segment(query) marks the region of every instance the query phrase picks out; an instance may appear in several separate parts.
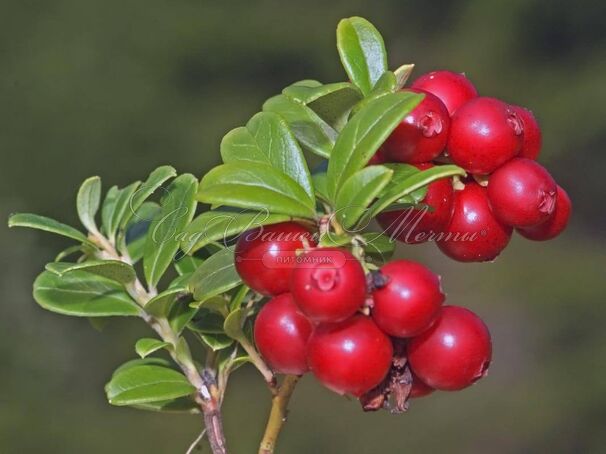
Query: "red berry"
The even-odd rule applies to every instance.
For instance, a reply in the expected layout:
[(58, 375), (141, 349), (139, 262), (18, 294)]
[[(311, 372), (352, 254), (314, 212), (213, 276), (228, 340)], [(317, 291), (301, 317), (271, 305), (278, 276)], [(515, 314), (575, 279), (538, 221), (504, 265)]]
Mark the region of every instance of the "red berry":
[(517, 227), (530, 227), (541, 223), (547, 220), (555, 209), (557, 185), (549, 173), (535, 161), (524, 158), (515, 158), (499, 168), (490, 176), (487, 191), (490, 206), (495, 217), (505, 224)]
[(298, 257), (297, 264), (292, 273), (290, 289), (296, 303), (301, 308), (302, 312), (315, 322), (336, 322), (344, 320), (351, 316), (364, 304), (366, 297), (366, 280), (364, 271), (359, 261), (349, 252), (343, 249), (333, 248), (319, 248), (306, 252)]
[(372, 317), (381, 330), (392, 336), (402, 338), (415, 336), (429, 328), (434, 321), (445, 298), (441, 288), (440, 277), (421, 264), (406, 260), (397, 260), (384, 265), (380, 270), (381, 275), (386, 278), (387, 283), (373, 292), (373, 302)]
[(450, 133), (447, 148), (450, 156), (454, 163), (462, 167), (467, 171), (474, 174), (488, 174), (518, 154), (522, 146), (523, 140), (523, 125), (517, 114), (505, 103), (494, 98), (478, 97), (463, 105), (452, 118)]
[(544, 241), (554, 238), (560, 234), (566, 227), (571, 214), (572, 208), (571, 200), (565, 190), (557, 185), (557, 193), (555, 209), (551, 216), (544, 222), (534, 227), (516, 229), (519, 234), (528, 239), (536, 241)]
[(368, 163), (368, 165), (379, 165), (384, 163), (388, 160), (385, 157), (384, 149), (381, 146), (371, 158)]
[(433, 160), (442, 153), (447, 143), (450, 118), (446, 108), (439, 98), (426, 91), (415, 89), (402, 90), (426, 95), (421, 103), (410, 112), (395, 129), (383, 145), (385, 156), (393, 161), (411, 163), (421, 163)]
[(512, 109), (518, 116), (521, 120), (523, 125), (523, 144), (520, 152), (520, 156), (526, 158), (536, 160), (540, 152), (542, 144), (542, 134), (538, 123), (532, 112), (528, 109), (518, 106), (510, 106)]
[(469, 80), (462, 74), (444, 70), (431, 72), (421, 76), (412, 83), (412, 88), (426, 90), (439, 98), (446, 107), (451, 117), (459, 107), (469, 100), (477, 96), (477, 90)]
[(477, 262), (494, 260), (507, 245), (511, 237), (512, 228), (502, 223), (495, 218), (490, 209), (486, 193), (486, 189), (474, 182), (468, 182), (462, 190), (455, 191), (453, 215), (449, 225), (437, 243), (439, 248), (447, 255), (456, 260), (464, 262)]
[(465, 308), (456, 306), (445, 306), (436, 322), (429, 330), (417, 337), (410, 340), (407, 351), (409, 363), (414, 372), (424, 383), (433, 388), (441, 390), (459, 390), (469, 386), (485, 375), (490, 363), (492, 351), (490, 334), (485, 324), (476, 314)]
[(301, 226), (291, 221), (253, 229), (242, 234), (238, 240), (235, 250), (235, 267), (241, 278), (250, 288), (264, 295), (277, 295), (288, 291), (291, 272), (294, 266), (294, 260), (296, 251), (305, 247), (305, 241), (311, 246), (316, 246), (311, 233)]
[(308, 369), (306, 357), (307, 349), (307, 342), (312, 331), (312, 326), (310, 322), (299, 310), (289, 293), (284, 293), (272, 299), (262, 307), (255, 321), (254, 328), (254, 338), (259, 351), (273, 371), (278, 373), (300, 375), (304, 374)]
[(391, 367), (393, 349), (391, 341), (376, 325), (370, 318), (362, 315), (357, 315), (347, 320), (333, 324), (322, 324), (317, 326), (311, 336), (308, 345), (308, 363), (312, 372), (321, 383), (330, 389), (340, 394), (350, 394), (358, 397), (375, 387), (384, 379)]
[(426, 396), (434, 392), (435, 389), (426, 384), (422, 381), (412, 372), (412, 386), (409, 394), (409, 398), (418, 398)]
[[(386, 232), (394, 238), (407, 244), (416, 244), (426, 242), (433, 236), (441, 232), (448, 224), (452, 215), (453, 201), (453, 187), (450, 179), (440, 179), (429, 184), (426, 195), (421, 202), (427, 206), (422, 208), (411, 208), (404, 210), (387, 211), (377, 216), (377, 221)], [(425, 170), (434, 166), (430, 163), (415, 165), (421, 170)]]

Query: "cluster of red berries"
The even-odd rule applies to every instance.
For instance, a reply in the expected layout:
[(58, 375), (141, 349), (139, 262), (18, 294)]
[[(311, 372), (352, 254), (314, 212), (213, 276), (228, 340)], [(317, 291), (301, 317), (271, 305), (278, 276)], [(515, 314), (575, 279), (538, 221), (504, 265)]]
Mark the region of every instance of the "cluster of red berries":
[(360, 397), (377, 388), (388, 379), (394, 367), (394, 345), (404, 345), (410, 381), (406, 398), (424, 396), (435, 390), (457, 390), (467, 387), (483, 376), (491, 359), (491, 343), (489, 331), (479, 317), (467, 309), (456, 306), (443, 306), (445, 296), (442, 291), (439, 277), (421, 264), (405, 260), (390, 262), (377, 271), (366, 274), (359, 260), (346, 249), (317, 246), (312, 234), (296, 223), (287, 222), (245, 232), (239, 239), (235, 251), (236, 269), (245, 283), (259, 293), (272, 297), (261, 309), (255, 321), (254, 336), (258, 350), (272, 369), (278, 373), (301, 375), (310, 370), (321, 383), (335, 392)]
[(464, 75), (447, 71), (435, 71), (419, 77), (407, 91), (425, 94), (424, 99), (398, 126), (373, 158), (370, 163), (399, 162), (411, 164), (423, 170), (439, 164), (454, 163), (468, 172), (469, 177), (453, 187), (450, 181), (439, 180), (429, 185), (427, 194), (423, 202), (426, 208), (389, 211), (378, 216), (379, 223), (390, 235), (408, 244), (415, 244), (433, 240), (444, 253), (455, 260), (468, 262), (493, 260), (508, 245), (514, 227), (524, 237), (537, 241), (547, 240), (555, 237), (565, 229), (571, 212), (571, 203), (567, 194), (536, 160), (541, 148), (542, 137), (538, 123), (530, 111), (522, 107), (510, 105), (495, 98), (479, 97), (476, 89)]

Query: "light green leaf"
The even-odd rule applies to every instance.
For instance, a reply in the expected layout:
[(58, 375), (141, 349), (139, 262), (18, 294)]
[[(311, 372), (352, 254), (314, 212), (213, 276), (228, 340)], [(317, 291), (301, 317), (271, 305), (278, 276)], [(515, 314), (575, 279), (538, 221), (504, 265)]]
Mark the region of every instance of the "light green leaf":
[(301, 186), (313, 200), (313, 192), (310, 174), (302, 152), (293, 134), (285, 121), (279, 115), (269, 112), (261, 112), (252, 117), (245, 127), (235, 129), (229, 132), (223, 139), (221, 145), (221, 155), (225, 163), (244, 161), (249, 161), (267, 164), (289, 176)]
[(83, 249), (82, 245), (74, 245), (64, 249), (64, 250), (58, 253), (54, 260), (55, 261), (57, 262), (61, 261), (67, 257), (77, 253), (83, 253)]
[(168, 316), (175, 301), (189, 293), (188, 289), (184, 287), (176, 287), (174, 288), (167, 289), (148, 301), (144, 308), (146, 312), (154, 316), (160, 317), (164, 317)]
[(158, 339), (150, 338), (142, 338), (137, 341), (135, 345), (135, 351), (142, 359), (154, 352), (171, 345), (170, 343), (162, 341)]
[(174, 399), (192, 394), (195, 390), (183, 374), (172, 369), (155, 365), (141, 365), (132, 367), (114, 374), (110, 381), (105, 387), (107, 398), (110, 404), (120, 406), (135, 405)]
[(199, 258), (187, 255), (178, 258), (174, 263), (175, 268), (178, 274), (181, 276), (192, 273), (202, 264), (203, 260)]
[(39, 275), (34, 284), (34, 298), (39, 305), (50, 311), (73, 316), (101, 317), (106, 316), (139, 316), (140, 310), (120, 284), (113, 281), (94, 274), (82, 271), (73, 271), (62, 276), (46, 271)]
[(224, 349), (233, 345), (234, 339), (231, 338), (224, 334), (216, 333), (210, 333), (206, 334), (198, 333), (197, 336), (200, 341), (206, 346), (212, 350), (216, 352)]
[(84, 271), (107, 278), (122, 284), (126, 284), (134, 281), (136, 277), (136, 273), (132, 266), (121, 261), (115, 260), (92, 260), (79, 263), (53, 262), (46, 265), (46, 269), (60, 276), (76, 271)]
[(348, 178), (366, 165), (379, 147), (387, 138), (404, 117), (423, 99), (423, 95), (415, 94), (408, 92), (398, 92), (387, 94), (375, 99), (369, 103), (356, 114), (352, 118), (344, 128), (336, 143), (330, 159), (327, 172), (329, 195), (334, 202), (338, 190)]
[(315, 215), (315, 203), (300, 185), (286, 175), (268, 165), (250, 162), (244, 163), (239, 162), (217, 166), (204, 176), (199, 186), (197, 196), (199, 201), (217, 206), (229, 206), (255, 210), (267, 211), (273, 213), (313, 219)]
[(95, 216), (100, 206), (101, 194), (101, 179), (96, 175), (85, 180), (82, 184), (77, 195), (77, 209), (80, 220), (86, 229), (93, 232), (97, 231)]
[(101, 208), (102, 228), (103, 233), (108, 236), (110, 231), (112, 227), (112, 218), (114, 211), (117, 199), (120, 191), (117, 186), (112, 186), (107, 192)]
[(317, 173), (312, 175), (312, 179), (316, 193), (316, 196), (320, 199), (326, 202), (330, 201), (328, 194), (328, 188), (327, 177), (326, 172)]
[(107, 231), (107, 235), (110, 239), (114, 239), (123, 220), (131, 218), (133, 214), (130, 209), (131, 202), (134, 195), (141, 183), (139, 180), (121, 189), (118, 190), (109, 217)]
[(35, 214), (25, 213), (18, 213), (10, 216), (8, 222), (8, 227), (26, 227), (45, 231), (67, 237), (83, 243), (92, 244), (83, 233), (68, 225), (59, 222), (53, 219)]
[(240, 308), (230, 313), (225, 320), (223, 327), (225, 334), (232, 338), (236, 340), (242, 339), (244, 337), (243, 326), (244, 328), (244, 323), (249, 315), (251, 314), (251, 310), (248, 308)]
[(396, 77), (397, 85), (397, 89), (402, 89), (410, 77), (411, 74), (414, 69), (415, 64), (406, 64), (402, 65), (395, 70), (394, 73)]
[(337, 132), (310, 108), (284, 95), (278, 95), (269, 99), (263, 104), (263, 112), (273, 112), (281, 116), (288, 124), (291, 130), (297, 139), (305, 149), (322, 157), (329, 157), (337, 136)]
[(151, 225), (147, 236), (143, 260), (144, 274), (149, 285), (155, 287), (164, 273), (170, 265), (179, 247), (178, 237), (194, 216), (196, 204), (195, 197), (197, 182), (194, 176), (190, 174), (183, 174), (171, 182), (161, 203), (161, 212)]
[(383, 166), (370, 166), (360, 170), (347, 179), (338, 192), (335, 207), (337, 219), (345, 229), (352, 228), (364, 213), (368, 207), (385, 187), (389, 182), (393, 175), (393, 171)]
[(182, 413), (197, 414), (201, 412), (194, 400), (188, 397), (183, 397), (181, 398), (150, 402), (140, 404), (132, 405), (133, 408), (150, 411), (174, 413)]
[(209, 257), (194, 273), (189, 283), (189, 287), (193, 294), (196, 302), (202, 302), (212, 297), (228, 291), (236, 287), (242, 283), (241, 279), (236, 271), (234, 263), (234, 254), (232, 249), (224, 249)]
[(223, 241), (230, 237), (254, 228), (287, 221), (293, 219), (289, 216), (280, 214), (270, 214), (266, 212), (245, 212), (221, 211), (217, 210), (204, 213), (194, 219), (185, 230), (185, 239), (180, 246), (185, 253), (190, 254), (200, 249), (214, 241)]
[(383, 39), (377, 29), (368, 21), (360, 17), (352, 17), (340, 21), (337, 28), (337, 45), (341, 61), (351, 81), (355, 83), (364, 95), (368, 94), (382, 75), (388, 69), (386, 52)]

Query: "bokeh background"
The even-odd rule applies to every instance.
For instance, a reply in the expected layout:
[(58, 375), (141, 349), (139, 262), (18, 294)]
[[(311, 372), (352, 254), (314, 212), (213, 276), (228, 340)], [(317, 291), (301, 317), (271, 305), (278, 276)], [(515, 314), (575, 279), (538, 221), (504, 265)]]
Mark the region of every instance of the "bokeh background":
[[(463, 265), (445, 258), (431, 245), (399, 249), (399, 255), (422, 260), (443, 276), (450, 303), (468, 305), (487, 321), (494, 335), (494, 361), (488, 379), (461, 393), (440, 393), (414, 402), (408, 415), (363, 414), (356, 403), (333, 395), (306, 376), (294, 398), (289, 422), (280, 441), (280, 453), (535, 453), (603, 453), (606, 449), (606, 259), (605, 227), (606, 115), (606, 3), (601, 1), (527, 0), (492, 1), (478, 0), (432, 2), (417, 0), (286, 2), (282, 0), (213, 2), (204, 0), (1, 0), (0, 9), (0, 219), (15, 211), (37, 212), (76, 224), (74, 202), (77, 185), (88, 175), (101, 174), (105, 187), (142, 178), (159, 164), (169, 163), (199, 176), (218, 161), (218, 145), (223, 134), (246, 121), (268, 97), (296, 79), (313, 78), (328, 82), (345, 79), (336, 54), (334, 31), (339, 18), (361, 14), (375, 23), (385, 36), (392, 67), (415, 61), (415, 76), (432, 69), (464, 70), (481, 92), (532, 108), (542, 124), (545, 140), (541, 160), (573, 197), (575, 212), (569, 231), (550, 243), (532, 243), (516, 237), (495, 264)], [(117, 320), (99, 334), (85, 321), (52, 315), (36, 306), (31, 296), (32, 280), (65, 241), (33, 231), (10, 231), (0, 226), (0, 453), (182, 453), (200, 430), (198, 417), (147, 413), (108, 406), (102, 388), (114, 367), (134, 357), (133, 343), (148, 331), (133, 320)], [(257, 373), (243, 368), (232, 380), (225, 406), (225, 428), (234, 454), (256, 453), (270, 399)]]

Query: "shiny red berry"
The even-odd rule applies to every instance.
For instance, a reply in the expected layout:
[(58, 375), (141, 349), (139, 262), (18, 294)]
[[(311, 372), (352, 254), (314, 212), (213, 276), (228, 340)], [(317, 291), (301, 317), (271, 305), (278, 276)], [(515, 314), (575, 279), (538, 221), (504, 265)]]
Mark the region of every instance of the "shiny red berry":
[(554, 212), (546, 221), (536, 226), (525, 228), (521, 228), (517, 229), (519, 234), (528, 239), (536, 241), (545, 241), (556, 237), (566, 228), (571, 214), (572, 208), (571, 200), (565, 190), (558, 186), (557, 189), (557, 194)]
[[(424, 206), (420, 208), (413, 208), (383, 212), (377, 216), (377, 220), (386, 233), (396, 239), (407, 244), (416, 244), (426, 242), (439, 233), (447, 226), (452, 215), (454, 194), (451, 179), (440, 179), (429, 184), (426, 195), (421, 202)], [(430, 163), (415, 165), (421, 170), (425, 170), (434, 166)]]
[(512, 228), (497, 220), (490, 209), (486, 193), (486, 189), (474, 182), (466, 183), (464, 189), (455, 191), (453, 215), (449, 225), (437, 243), (440, 250), (453, 259), (464, 262), (480, 262), (494, 260), (508, 244), (512, 233)]
[(297, 264), (292, 272), (290, 290), (296, 303), (305, 315), (315, 322), (337, 322), (349, 318), (364, 304), (366, 297), (366, 280), (364, 271), (359, 261), (347, 250), (335, 248), (318, 248), (306, 252), (297, 258)]
[(440, 277), (424, 266), (416, 262), (405, 260), (397, 260), (384, 265), (380, 270), (380, 274), (386, 281), (385, 285), (375, 290), (372, 294), (373, 300), (372, 317), (381, 330), (392, 336), (403, 338), (415, 336), (429, 328), (434, 321), (445, 298), (441, 288)]
[(379, 165), (384, 163), (387, 162), (384, 151), (382, 147), (380, 147), (371, 158), (368, 163), (368, 165)]
[(296, 256), (296, 251), (304, 248), (306, 243), (310, 246), (315, 246), (312, 234), (300, 225), (292, 222), (287, 222), (278, 224), (256, 228), (242, 234), (238, 240), (235, 250), (235, 267), (242, 280), (252, 289), (264, 295), (276, 295), (287, 292), (289, 288), (290, 277)]
[(307, 349), (307, 343), (312, 331), (311, 322), (302, 314), (289, 293), (285, 293), (273, 298), (262, 307), (255, 321), (254, 328), (254, 334), (255, 342), (259, 351), (273, 371), (277, 373), (300, 375), (304, 374), (308, 369), (306, 357)]
[(524, 158), (514, 158), (499, 168), (490, 176), (487, 191), (490, 206), (495, 217), (505, 224), (517, 227), (528, 227), (540, 224), (548, 219), (555, 209), (557, 185), (547, 170), (535, 161)]
[(451, 117), (459, 107), (469, 100), (477, 96), (477, 90), (469, 80), (462, 74), (444, 70), (427, 73), (421, 76), (412, 83), (412, 88), (428, 91), (440, 99), (446, 107)]
[(316, 327), (310, 338), (308, 345), (308, 363), (311, 371), (321, 383), (330, 389), (340, 394), (349, 394), (358, 397), (378, 385), (384, 378), (390, 369), (392, 361), (393, 349), (391, 341), (376, 325), (370, 318), (362, 315), (357, 315), (345, 321), (333, 324), (321, 324)]
[(445, 306), (433, 326), (423, 334), (410, 340), (407, 349), (409, 363), (414, 372), (424, 383), (433, 388), (448, 391), (459, 390), (469, 386), (474, 383), (485, 375), (490, 363), (492, 351), (490, 334), (485, 324), (476, 314), (465, 308), (456, 306)]
[(489, 174), (519, 153), (523, 142), (523, 127), (521, 119), (506, 103), (494, 98), (479, 97), (473, 99), (461, 107), (452, 118), (449, 140), (447, 146), (448, 152), (453, 162), (472, 174)]
[(431, 161), (441, 154), (447, 144), (450, 119), (447, 109), (439, 98), (426, 91), (415, 89), (402, 90), (426, 95), (421, 103), (410, 112), (395, 129), (383, 145), (383, 149), (388, 160), (409, 163), (421, 163)]
[(426, 384), (413, 373), (412, 374), (412, 384), (409, 395), (410, 398), (418, 398), (426, 396), (434, 392), (435, 389)]
[(542, 144), (542, 134), (538, 123), (532, 112), (528, 109), (518, 106), (510, 106), (522, 121), (523, 127), (523, 143), (520, 153), (520, 157), (536, 160), (540, 152)]

